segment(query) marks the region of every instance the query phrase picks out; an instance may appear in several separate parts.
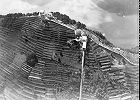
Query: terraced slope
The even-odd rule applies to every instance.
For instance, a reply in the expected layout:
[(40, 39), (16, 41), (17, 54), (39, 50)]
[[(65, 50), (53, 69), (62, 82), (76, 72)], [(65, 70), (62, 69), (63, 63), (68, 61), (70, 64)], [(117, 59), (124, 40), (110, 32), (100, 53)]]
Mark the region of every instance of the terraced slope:
[[(11, 27), (6, 22), (6, 27), (0, 27), (0, 88), (1, 94), (0, 99), (13, 100), (73, 100), (77, 100), (79, 95), (80, 76), (81, 66), (81, 60), (82, 54), (80, 49), (73, 49), (68, 46), (67, 41), (75, 38), (75, 34), (73, 30), (57, 23), (53, 21), (47, 20), (47, 24), (39, 17), (22, 17), (15, 20)], [(95, 99), (102, 100), (108, 100), (114, 98), (122, 98), (126, 99), (135, 97), (139, 91), (138, 86), (139, 81), (137, 81), (139, 77), (138, 74), (138, 66), (131, 65), (121, 56), (105, 48), (98, 44), (89, 37), (85, 60), (85, 75), (83, 87), (83, 91), (82, 100), (91, 100)]]

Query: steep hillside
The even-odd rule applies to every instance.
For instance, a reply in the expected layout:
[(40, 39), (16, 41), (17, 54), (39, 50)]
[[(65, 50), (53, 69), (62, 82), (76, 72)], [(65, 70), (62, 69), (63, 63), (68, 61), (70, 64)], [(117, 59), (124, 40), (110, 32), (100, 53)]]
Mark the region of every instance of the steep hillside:
[[(53, 19), (45, 18), (38, 16), (21, 16), (19, 17), (9, 17), (2, 21), (2, 25), (0, 27), (0, 89), (1, 93), (0, 99), (4, 98), (7, 100), (57, 100), (77, 100), (79, 97), (79, 92), (81, 67), (81, 63), (82, 53), (80, 49), (78, 44), (75, 43), (69, 46), (68, 41), (74, 39), (75, 39), (75, 31), (73, 27), (67, 23), (59, 23), (58, 18), (56, 21)], [(114, 98), (121, 98), (124, 100), (130, 98), (132, 99), (138, 95), (139, 90), (138, 86), (139, 82), (138, 80), (139, 76), (139, 68), (132, 55), (128, 55), (130, 59), (125, 58), (124, 54), (120, 54), (119, 55), (120, 51), (113, 51), (116, 47), (108, 41), (101, 34), (95, 31), (89, 30), (85, 28), (81, 28), (87, 33), (88, 37), (88, 42), (85, 59), (84, 73), (85, 73), (82, 95), (82, 100), (114, 100)]]

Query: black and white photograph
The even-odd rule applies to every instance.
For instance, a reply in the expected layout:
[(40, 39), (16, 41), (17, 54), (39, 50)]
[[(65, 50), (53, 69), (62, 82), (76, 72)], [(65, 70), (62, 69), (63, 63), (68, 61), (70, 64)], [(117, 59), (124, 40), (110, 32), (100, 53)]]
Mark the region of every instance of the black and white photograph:
[(139, 100), (139, 0), (0, 0), (0, 100)]

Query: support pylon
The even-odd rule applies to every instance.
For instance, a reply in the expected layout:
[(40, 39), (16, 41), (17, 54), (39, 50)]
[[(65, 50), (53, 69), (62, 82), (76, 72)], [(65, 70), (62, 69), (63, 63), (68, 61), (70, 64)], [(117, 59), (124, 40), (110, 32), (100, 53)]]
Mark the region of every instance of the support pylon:
[(84, 68), (85, 58), (85, 54), (87, 42), (87, 36), (82, 36), (82, 43), (83, 41), (82, 52), (83, 56), (82, 57), (82, 62), (81, 75), (80, 88), (79, 100), (82, 100), (82, 91), (84, 79)]
[(82, 91), (84, 79), (84, 68), (85, 56), (85, 50), (82, 51), (83, 55), (82, 58), (82, 62), (81, 75), (80, 87), (80, 91), (79, 100), (83, 99), (82, 98)]

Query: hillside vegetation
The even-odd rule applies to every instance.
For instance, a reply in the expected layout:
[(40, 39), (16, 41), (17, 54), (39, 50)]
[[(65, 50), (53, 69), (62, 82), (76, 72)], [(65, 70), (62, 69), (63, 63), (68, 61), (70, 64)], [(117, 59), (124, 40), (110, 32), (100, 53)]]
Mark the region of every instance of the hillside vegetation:
[[(42, 19), (37, 12), (35, 13), (20, 14), (22, 13), (11, 14), (5, 15), (2, 21), (0, 28), (0, 82), (4, 83), (0, 85), (0, 93), (4, 95), (7, 100), (9, 100), (8, 97), (14, 100), (55, 100), (77, 100), (79, 97), (79, 91), (81, 75), (81, 71), (82, 53), (79, 46), (79, 43), (75, 42), (71, 44), (68, 43), (69, 40), (75, 39), (75, 31), (63, 25), (49, 19)], [(123, 99), (134, 99), (134, 97), (138, 97), (139, 88), (138, 83), (139, 85), (138, 77), (139, 79), (139, 67), (131, 64), (127, 61), (120, 55), (98, 44), (92, 40), (92, 37), (88, 37), (87, 49), (85, 59), (84, 74), (85, 72), (82, 94), (83, 92), (82, 98), (88, 100), (114, 100), (114, 98)], [(99, 32), (92, 30), (87, 29), (86, 25), (69, 18), (67, 15), (56, 12), (51, 12), (56, 20), (61, 20), (63, 24), (68, 25), (74, 25), (77, 29), (86, 30), (96, 36), (97, 39), (106, 46), (112, 47), (116, 47), (111, 43)]]

